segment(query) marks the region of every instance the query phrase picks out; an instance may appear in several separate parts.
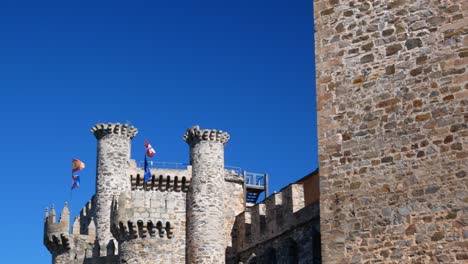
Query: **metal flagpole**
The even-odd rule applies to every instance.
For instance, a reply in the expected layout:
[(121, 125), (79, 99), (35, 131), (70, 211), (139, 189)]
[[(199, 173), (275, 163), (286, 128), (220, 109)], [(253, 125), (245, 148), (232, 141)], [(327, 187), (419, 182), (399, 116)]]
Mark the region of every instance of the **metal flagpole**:
[(70, 202), (69, 207), (70, 215), (72, 215), (72, 200), (73, 186), (74, 182), (73, 184), (73, 169), (72, 171), (72, 187), (70, 189)]

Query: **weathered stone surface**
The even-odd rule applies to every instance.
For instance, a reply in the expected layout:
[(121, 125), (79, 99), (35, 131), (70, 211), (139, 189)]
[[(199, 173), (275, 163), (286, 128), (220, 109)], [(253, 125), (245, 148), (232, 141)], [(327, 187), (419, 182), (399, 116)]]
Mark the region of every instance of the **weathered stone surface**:
[[(265, 201), (254, 206), (248, 211), (243, 212), (236, 217), (236, 224), (234, 229), (233, 244), (239, 255), (238, 261), (242, 263), (288, 263), (317, 264), (321, 263), (319, 219), (319, 206), (318, 202), (305, 206), (304, 193), (302, 184), (291, 184), (281, 191), (270, 196)], [(236, 264), (239, 262), (226, 262)]]
[(226, 248), (225, 244), (224, 209), (224, 195), (225, 191), (224, 170), (224, 145), (229, 139), (229, 135), (225, 132), (213, 130), (202, 130), (197, 126), (187, 130), (184, 139), (190, 146), (190, 162), (192, 166), (192, 179), (188, 194), (187, 231), (187, 263), (223, 263), (225, 260), (225, 252)]
[[(317, 80), (326, 75), (329, 83), (335, 83), (333, 90), (325, 84), (317, 82), (317, 97), (321, 197), (320, 201), (323, 263), (463, 263), (466, 250), (466, 205), (468, 201), (468, 190), (466, 175), (468, 161), (467, 146), (468, 77), (467, 72), (467, 4), (462, 1), (450, 1), (444, 4), (432, 1), (340, 1), (331, 6), (328, 1), (316, 0), (314, 4), (315, 23), (316, 71)], [(337, 35), (354, 37), (340, 39), (332, 44), (328, 41)], [(316, 15), (332, 7), (335, 12), (328, 16)], [(374, 54), (371, 61), (367, 54)]]
[(131, 146), (130, 141), (138, 132), (134, 127), (120, 124), (99, 124), (90, 129), (98, 141), (97, 163), (96, 172), (96, 193), (95, 197), (96, 208), (95, 219), (97, 240), (100, 248), (99, 256), (107, 256), (107, 251), (106, 249), (110, 242), (117, 244), (113, 239), (110, 229), (110, 211), (112, 199), (119, 196), (121, 192), (130, 190), (130, 182), (128, 179), (128, 165), (130, 161), (130, 150)]

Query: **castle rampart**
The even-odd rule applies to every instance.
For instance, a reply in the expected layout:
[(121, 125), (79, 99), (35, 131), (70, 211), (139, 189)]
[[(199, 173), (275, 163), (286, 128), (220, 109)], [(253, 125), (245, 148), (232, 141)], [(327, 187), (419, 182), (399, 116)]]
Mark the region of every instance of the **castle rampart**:
[[(237, 232), (234, 243), (239, 254), (239, 260), (244, 261), (254, 256), (259, 263), (275, 263), (274, 259), (280, 263), (295, 263), (289, 261), (293, 258), (297, 258), (300, 263), (319, 263), (314, 259), (319, 259), (319, 253), (316, 252), (314, 257), (312, 251), (320, 248), (319, 245), (313, 243), (311, 238), (319, 235), (319, 213), (318, 202), (305, 207), (304, 192), (302, 183), (296, 183), (287, 186), (279, 192), (271, 195), (265, 201), (250, 208), (250, 210), (243, 212), (236, 217), (236, 222), (234, 230)], [(289, 249), (293, 244), (295, 248), (295, 257), (291, 255)], [(300, 254), (309, 256), (306, 258), (300, 258)], [(307, 234), (311, 235), (307, 241)]]

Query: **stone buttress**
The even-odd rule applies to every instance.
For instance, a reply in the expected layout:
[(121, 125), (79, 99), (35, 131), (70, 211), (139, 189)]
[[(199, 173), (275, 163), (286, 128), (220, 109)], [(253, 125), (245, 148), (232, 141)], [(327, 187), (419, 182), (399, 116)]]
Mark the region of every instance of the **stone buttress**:
[(95, 136), (98, 142), (97, 149), (96, 188), (96, 215), (95, 219), (96, 225), (96, 229), (97, 243), (99, 256), (107, 256), (110, 247), (115, 244), (110, 229), (111, 203), (114, 197), (118, 197), (122, 191), (130, 191), (130, 183), (127, 172), (129, 167), (130, 157), (131, 141), (138, 132), (133, 126), (122, 124), (112, 124), (98, 124), (92, 127), (91, 131)]
[(187, 263), (225, 263), (225, 253), (224, 208), (225, 183), (224, 176), (224, 144), (228, 141), (230, 136), (226, 132), (214, 130), (201, 130), (198, 126), (194, 126), (185, 132), (184, 139), (190, 146), (190, 162), (192, 166), (192, 176), (191, 185), (188, 192), (187, 203)]

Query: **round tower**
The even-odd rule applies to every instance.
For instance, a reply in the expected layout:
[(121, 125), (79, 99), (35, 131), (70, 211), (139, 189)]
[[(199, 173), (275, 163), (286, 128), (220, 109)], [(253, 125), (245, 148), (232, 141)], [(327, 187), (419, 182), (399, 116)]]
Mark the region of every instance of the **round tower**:
[(183, 138), (190, 145), (190, 162), (192, 166), (192, 177), (187, 199), (188, 206), (187, 219), (187, 263), (225, 263), (225, 241), (224, 218), (224, 201), (223, 196), (225, 191), (224, 184), (224, 146), (230, 137), (228, 133), (221, 131), (206, 129), (201, 130), (197, 125), (188, 129)]
[(65, 203), (58, 222), (56, 220), (56, 215), (54, 206), (52, 206), (50, 212), (46, 208), (46, 212), (44, 228), (44, 243), (47, 248), (52, 254), (52, 263), (57, 264), (65, 264), (71, 262), (74, 249), (74, 242), (72, 238), (69, 234), (70, 214), (67, 203)]
[(99, 247), (96, 251), (101, 256), (106, 256), (108, 251), (108, 246), (114, 244), (110, 228), (111, 208), (112, 201), (114, 197), (118, 197), (122, 191), (129, 191), (131, 188), (131, 183), (127, 171), (129, 167), (131, 145), (131, 141), (139, 131), (135, 127), (124, 124), (110, 124), (98, 124), (91, 128), (91, 131), (95, 136), (98, 142), (97, 147), (96, 186), (96, 215), (95, 219), (97, 243)]

